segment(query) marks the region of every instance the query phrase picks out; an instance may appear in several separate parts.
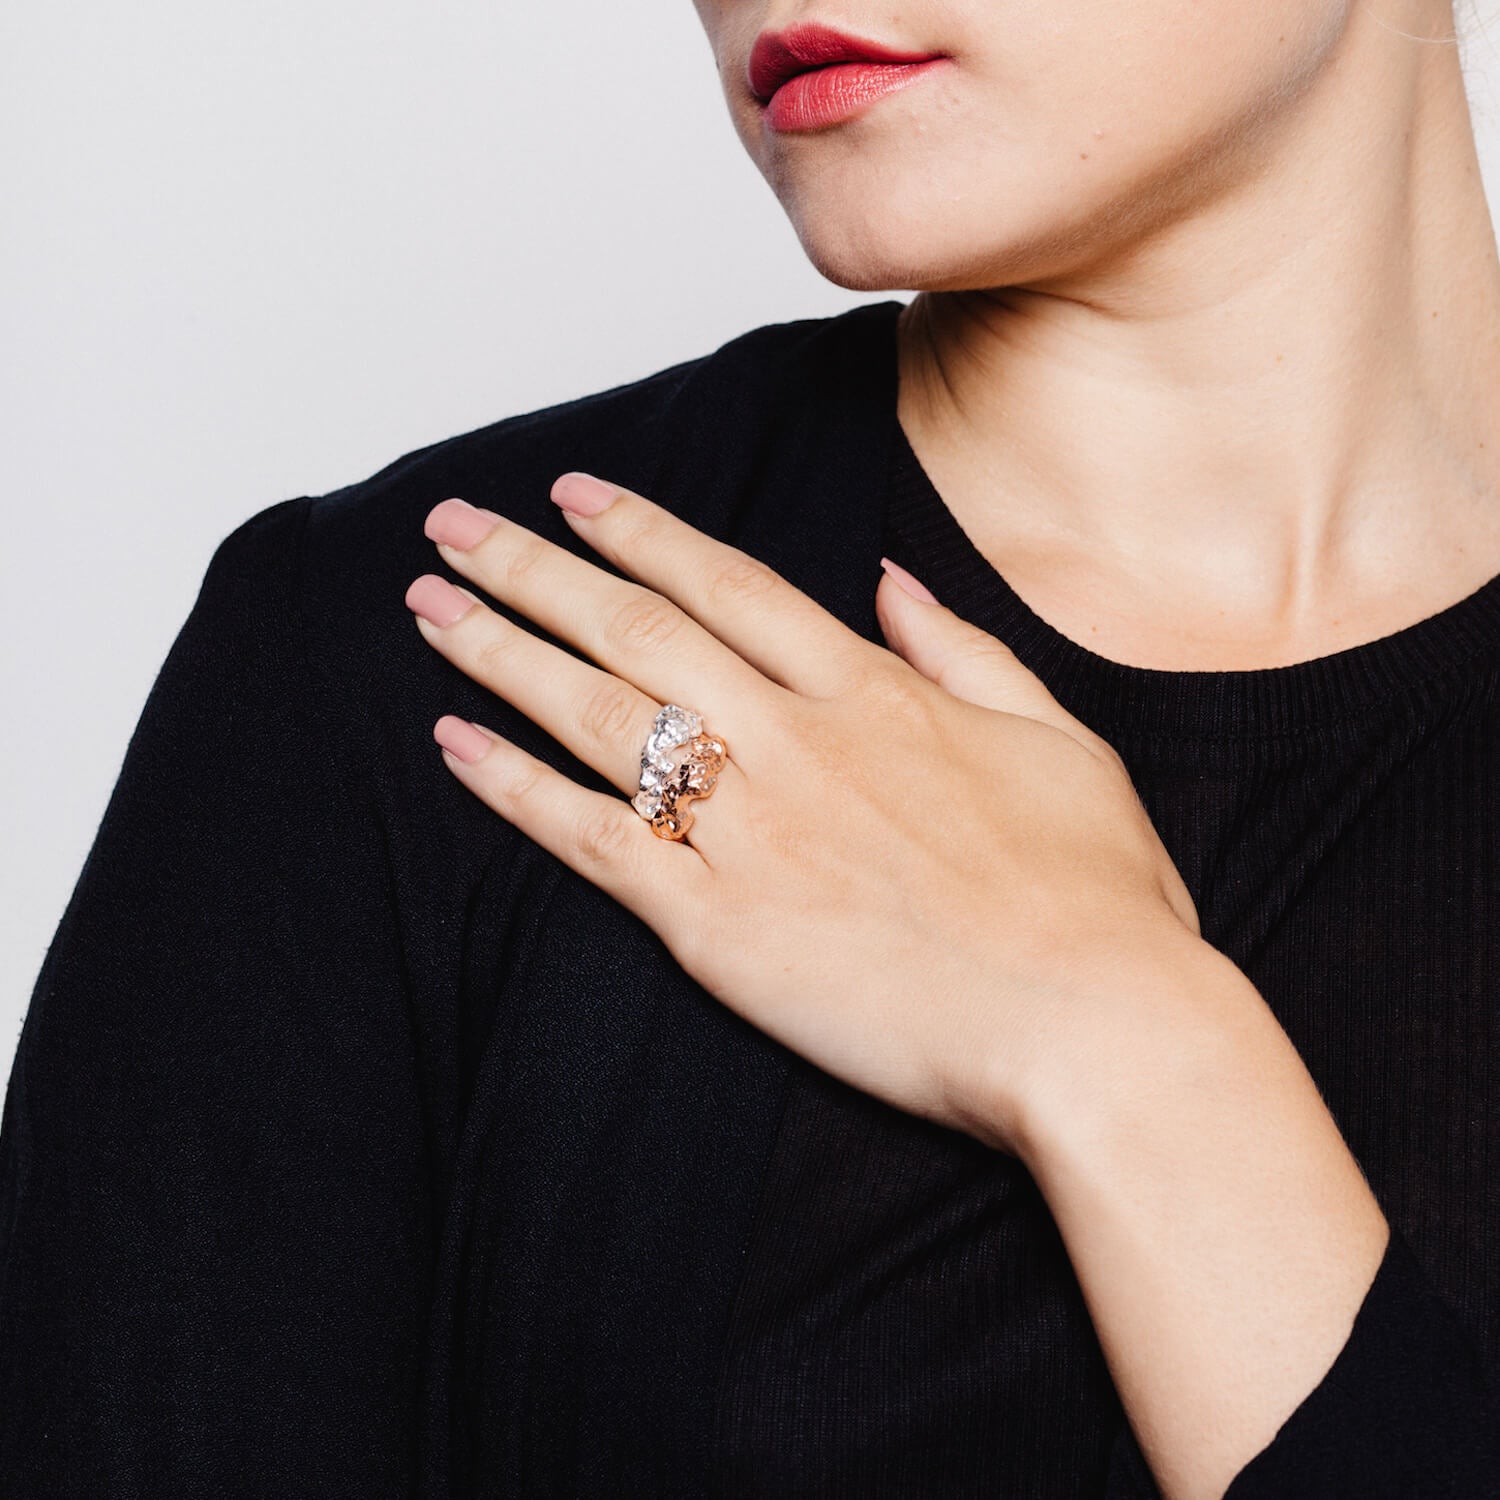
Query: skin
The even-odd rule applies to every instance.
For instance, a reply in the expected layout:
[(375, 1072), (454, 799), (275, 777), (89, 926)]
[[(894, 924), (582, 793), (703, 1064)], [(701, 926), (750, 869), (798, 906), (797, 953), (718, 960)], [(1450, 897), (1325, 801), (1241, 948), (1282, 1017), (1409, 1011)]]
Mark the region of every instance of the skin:
[[(710, 993), (816, 1064), (887, 1101), (1021, 1157), (1056, 1218), (1132, 1428), (1167, 1500), (1220, 1496), (1334, 1362), (1385, 1250), (1389, 1226), (1296, 1051), (1247, 977), (1202, 939), (1191, 901), (1112, 748), (1067, 713), (1001, 643), (883, 576), (875, 605), (891, 651), (864, 641), (761, 564), (609, 481), (562, 475), (552, 491), (582, 541), (628, 576), (623, 580), (506, 519), (445, 500), (426, 521), (442, 563), (593, 660), (579, 661), (430, 574), (407, 594), (423, 639), (607, 776), (624, 796), (590, 792), (487, 729), (444, 716), (433, 729), (451, 771), (492, 809), (642, 917)], [(920, 289), (901, 325), (899, 418), (947, 504), (1037, 613), (1100, 653), (1142, 667), (1223, 670), (1283, 665), (1375, 638), (1433, 613), (1500, 572), (1500, 502), (1486, 416), (1500, 357), (1500, 277), (1446, 5), (1390, 0), (1358, 7), (1328, 0), (1133, 0), (998, 8), (985, 0), (792, 12), (754, 0), (699, 0), (735, 124), (820, 271), (846, 287)], [(839, 127), (781, 139), (763, 129), (742, 75), (757, 32), (810, 15), (881, 41), (950, 53), (953, 62)], [(683, 842), (658, 839), (630, 805), (644, 732), (668, 700), (698, 708), (731, 757)]]
[[(891, 8), (863, 0), (795, 7), (772, 0), (698, 0), (733, 122), (820, 272), (847, 288), (920, 290), (903, 320), (900, 421), (944, 501), (1024, 600), (1065, 634), (1118, 661), (1154, 668), (1228, 670), (1283, 665), (1363, 642), (1423, 618), (1500, 572), (1500, 444), (1493, 436), (1493, 393), (1500, 384), (1500, 277), (1448, 3), (1405, 1), (1070, 0), (1065, 4), (921, 0)], [(835, 130), (779, 135), (763, 126), (743, 73), (758, 32), (811, 16), (881, 42), (951, 53), (953, 64)]]

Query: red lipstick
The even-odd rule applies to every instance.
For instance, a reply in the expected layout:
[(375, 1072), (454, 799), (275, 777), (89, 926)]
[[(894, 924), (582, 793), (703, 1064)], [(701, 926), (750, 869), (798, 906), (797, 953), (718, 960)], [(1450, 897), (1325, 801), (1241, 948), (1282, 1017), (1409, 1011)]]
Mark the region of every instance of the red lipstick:
[(804, 22), (780, 32), (763, 32), (756, 40), (748, 62), (748, 81), (752, 94), (763, 105), (765, 122), (776, 131), (813, 130), (851, 118), (877, 99), (914, 82), (934, 66), (948, 60), (944, 54), (901, 51), (849, 36), (815, 22)]

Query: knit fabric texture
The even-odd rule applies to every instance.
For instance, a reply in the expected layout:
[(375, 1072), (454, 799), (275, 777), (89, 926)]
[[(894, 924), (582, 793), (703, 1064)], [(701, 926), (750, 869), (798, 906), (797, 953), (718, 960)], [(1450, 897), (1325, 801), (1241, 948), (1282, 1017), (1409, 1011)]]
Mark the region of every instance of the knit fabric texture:
[(846, 1087), (740, 1020), (686, 975), (650, 928), (489, 810), (444, 767), (430, 729), (443, 712), (480, 720), (597, 791), (615, 790), (537, 726), (426, 645), (402, 601), (419, 572), (453, 573), (422, 534), (425, 513), (451, 494), (500, 511), (604, 567), (547, 498), (556, 475), (580, 468), (629, 486), (771, 565), (869, 641), (884, 644), (873, 606), (882, 552), (912, 571), (948, 606), (1007, 643), (1062, 704), (1118, 748), (1199, 909), (1203, 935), (1249, 975), (1301, 1053), (1393, 1227), (1390, 1246), (1337, 1360), (1230, 1488), (1227, 1500), (1500, 1496), (1500, 1109), (1500, 578), (1405, 630), (1311, 661), (1256, 671), (1169, 672), (1121, 666), (1062, 635), (1026, 606), (945, 508), (896, 421), (895, 300), (766, 327), (645, 378), (435, 443), (344, 489), (271, 503), (224, 537), (144, 707), (97, 834), (33, 990), (0, 1121), (0, 1494), (8, 1500), (299, 1497), (890, 1497), (1151, 1500), (1157, 1493), (1112, 1383), (1056, 1224), (1022, 1163)]

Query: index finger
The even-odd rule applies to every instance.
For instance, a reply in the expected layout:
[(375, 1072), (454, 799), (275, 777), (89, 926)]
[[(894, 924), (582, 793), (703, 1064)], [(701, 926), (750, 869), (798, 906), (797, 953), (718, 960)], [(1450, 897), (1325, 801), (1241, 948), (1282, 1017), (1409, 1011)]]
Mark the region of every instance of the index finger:
[(794, 691), (822, 699), (848, 689), (879, 649), (759, 559), (692, 526), (672, 512), (637, 493), (586, 474), (570, 472), (555, 481), (550, 494), (577, 533), (608, 560), (676, 604), (768, 678)]

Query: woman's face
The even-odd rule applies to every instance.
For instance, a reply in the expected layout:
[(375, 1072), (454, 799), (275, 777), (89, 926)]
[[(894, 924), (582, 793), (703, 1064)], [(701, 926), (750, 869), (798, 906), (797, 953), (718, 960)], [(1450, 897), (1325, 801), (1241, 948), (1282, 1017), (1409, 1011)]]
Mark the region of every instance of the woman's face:
[[(968, 289), (1031, 281), (1096, 265), (1241, 180), (1338, 49), (1357, 0), (905, 0), (696, 0), (740, 138), (786, 210), (810, 259), (827, 278), (850, 289)], [(761, 33), (816, 22), (903, 54), (945, 54), (936, 65), (909, 71), (911, 81), (840, 122), (815, 128), (777, 130), (746, 78), (752, 49)], [(1431, 24), (1432, 0), (1381, 0), (1381, 19), (1407, 31)]]

